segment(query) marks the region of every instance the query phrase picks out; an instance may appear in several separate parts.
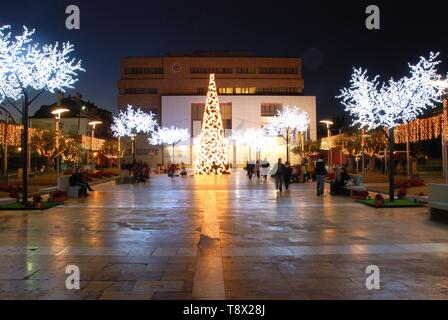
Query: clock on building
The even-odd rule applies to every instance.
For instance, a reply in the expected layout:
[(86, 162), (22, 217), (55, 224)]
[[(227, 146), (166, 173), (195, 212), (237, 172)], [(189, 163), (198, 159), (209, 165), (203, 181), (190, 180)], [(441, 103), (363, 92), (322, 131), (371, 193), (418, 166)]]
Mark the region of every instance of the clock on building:
[(173, 72), (177, 73), (181, 72), (182, 69), (181, 64), (177, 63), (174, 63), (172, 66), (172, 68)]

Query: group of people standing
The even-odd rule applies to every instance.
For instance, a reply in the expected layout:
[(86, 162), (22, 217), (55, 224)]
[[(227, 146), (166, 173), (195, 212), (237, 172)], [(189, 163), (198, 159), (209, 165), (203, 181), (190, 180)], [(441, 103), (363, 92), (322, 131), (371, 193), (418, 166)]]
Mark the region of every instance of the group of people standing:
[(134, 181), (135, 183), (146, 182), (146, 180), (150, 178), (150, 169), (149, 165), (141, 160), (139, 161), (134, 160), (133, 162), (126, 164), (125, 162), (124, 167), (124, 168), (129, 171), (129, 175), (134, 177)]
[(246, 166), (247, 175), (251, 181), (254, 176), (256, 176), (258, 180), (259, 179), (264, 178), (265, 182), (267, 179), (268, 174), (269, 176), (270, 170), (270, 164), (267, 160), (266, 157), (263, 161), (258, 160), (255, 162), (251, 161), (247, 161)]

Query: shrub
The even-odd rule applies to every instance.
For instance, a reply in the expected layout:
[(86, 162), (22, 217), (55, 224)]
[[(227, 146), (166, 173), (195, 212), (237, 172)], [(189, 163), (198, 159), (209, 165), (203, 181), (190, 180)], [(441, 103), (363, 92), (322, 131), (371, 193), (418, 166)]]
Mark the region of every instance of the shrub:
[(407, 193), (407, 189), (403, 188), (401, 189), (400, 189), (397, 195), (399, 196), (397, 197), (401, 199), (405, 198), (408, 192)]
[(67, 197), (67, 193), (63, 191), (59, 190), (56, 191), (51, 194), (51, 198), (60, 198)]
[(37, 203), (41, 203), (43, 200), (43, 198), (39, 195), (35, 195), (33, 198), (33, 202), (37, 204)]
[(383, 201), (384, 199), (384, 197), (380, 194), (376, 194), (375, 199), (377, 201)]
[(366, 190), (353, 190), (352, 193), (353, 196), (363, 196), (367, 197), (369, 194), (370, 193)]
[(416, 187), (425, 186), (425, 184), (424, 180), (417, 179), (413, 179), (409, 180), (395, 181), (395, 189), (407, 189), (412, 187)]
[(16, 191), (12, 191), (9, 193), (9, 197), (15, 199), (19, 199), (19, 193)]

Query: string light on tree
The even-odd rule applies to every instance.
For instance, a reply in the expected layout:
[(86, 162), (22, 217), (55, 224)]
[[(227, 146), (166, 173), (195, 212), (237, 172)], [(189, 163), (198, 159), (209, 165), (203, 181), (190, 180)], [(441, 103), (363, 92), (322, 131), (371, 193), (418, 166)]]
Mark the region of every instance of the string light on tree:
[(133, 105), (129, 105), (124, 113), (121, 109), (118, 117), (114, 117), (113, 123), (111, 129), (113, 133), (114, 137), (129, 137), (134, 134), (140, 134), (138, 133), (148, 134), (152, 134), (156, 130), (158, 126), (157, 121), (153, 113), (147, 113), (143, 112), (140, 108), (134, 109)]
[(202, 127), (202, 131), (199, 137), (199, 155), (196, 164), (196, 174), (203, 174), (207, 175), (214, 174), (221, 175), (230, 173), (228, 166), (228, 144), (225, 137), (217, 91), (214, 74), (210, 74), (210, 79)]
[(180, 143), (184, 141), (190, 141), (190, 135), (188, 129), (182, 129), (174, 127), (169, 128), (167, 127), (163, 127), (156, 131), (152, 135), (148, 140), (151, 145), (168, 146), (172, 146), (173, 156), (173, 163), (174, 161), (174, 156), (175, 146)]
[[(421, 57), (417, 64), (413, 65), (409, 64), (410, 75), (403, 77), (397, 81), (392, 79), (385, 83), (379, 82), (379, 75), (370, 80), (366, 71), (361, 68), (354, 70), (350, 83), (350, 87), (342, 89), (339, 98), (353, 118), (353, 125), (358, 126), (362, 129), (372, 130), (378, 128), (389, 128), (387, 138), (389, 142), (389, 157), (392, 158), (394, 153), (394, 128), (399, 125), (414, 120), (427, 109), (434, 107), (440, 100), (442, 89), (433, 83), (441, 78), (436, 68), (440, 63), (437, 59), (439, 53), (430, 53), (429, 58)], [(389, 186), (390, 200), (394, 201), (394, 161), (389, 160)]]
[(295, 106), (284, 106), (264, 129), (269, 136), (280, 136), (286, 141), (287, 149), (287, 160), (289, 163), (289, 145), (293, 134), (299, 132), (303, 134), (308, 130), (310, 122), (310, 118), (307, 112)]
[[(34, 43), (32, 37), (35, 31), (23, 27), (23, 34), (13, 37), (9, 26), (0, 27), (0, 103), (5, 101), (18, 112), (22, 115), (23, 133), (22, 145), (23, 193), (23, 203), (28, 204), (28, 188), (29, 122), (29, 108), (40, 95), (47, 91), (53, 93), (57, 91), (63, 92), (68, 88), (72, 88), (77, 81), (77, 71), (85, 71), (81, 66), (81, 62), (69, 56), (74, 50), (74, 46), (68, 42), (61, 45), (57, 43), (53, 44), (41, 45)], [(22, 110), (16, 107), (14, 101), (22, 100)]]
[(250, 157), (251, 149), (258, 153), (270, 146), (270, 141), (267, 136), (265, 130), (261, 129), (248, 128), (244, 130), (238, 130), (233, 133), (231, 140), (235, 141), (239, 145), (246, 145), (249, 149), (249, 159)]

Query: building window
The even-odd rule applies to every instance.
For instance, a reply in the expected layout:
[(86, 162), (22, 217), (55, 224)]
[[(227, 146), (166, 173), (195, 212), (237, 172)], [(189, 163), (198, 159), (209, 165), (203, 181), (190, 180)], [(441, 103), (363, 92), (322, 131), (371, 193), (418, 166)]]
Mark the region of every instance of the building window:
[(120, 88), (119, 90), (119, 94), (121, 95), (125, 95), (144, 94), (158, 94), (158, 89), (156, 88)]
[(278, 103), (262, 103), (261, 106), (261, 116), (264, 117), (273, 117), (277, 115), (278, 111), (279, 111), (282, 109), (283, 105)]
[(211, 73), (218, 74), (231, 74), (233, 73), (233, 69), (231, 68), (215, 68), (197, 67), (191, 67), (190, 69), (190, 73), (193, 74), (213, 74)]
[(257, 89), (254, 87), (250, 87), (252, 88), (235, 88), (235, 94), (240, 95), (244, 95), (255, 94), (257, 93)]
[(163, 74), (164, 72), (163, 68), (153, 67), (151, 68), (125, 68), (125, 74)]
[(239, 67), (241, 68), (236, 68), (235, 71), (237, 74), (256, 74), (256, 68), (245, 68)]
[(207, 88), (197, 88), (197, 90), (196, 90), (198, 95), (202, 95), (207, 93)]
[(232, 88), (218, 88), (218, 93), (222, 95), (230, 95), (234, 93), (234, 89)]
[[(223, 124), (224, 129), (227, 130), (231, 130), (232, 128), (232, 104), (230, 103), (221, 103), (220, 106), (221, 113)], [(192, 123), (191, 127), (193, 128), (193, 123), (197, 121), (200, 121), (202, 127), (202, 123), (204, 116), (205, 108), (205, 104), (198, 103), (196, 104), (192, 104)]]
[(302, 93), (304, 89), (300, 88), (257, 88), (257, 94), (264, 95), (298, 95)]
[(274, 67), (261, 67), (259, 71), (260, 74), (297, 74), (299, 73), (299, 69), (297, 68), (292, 68)]

